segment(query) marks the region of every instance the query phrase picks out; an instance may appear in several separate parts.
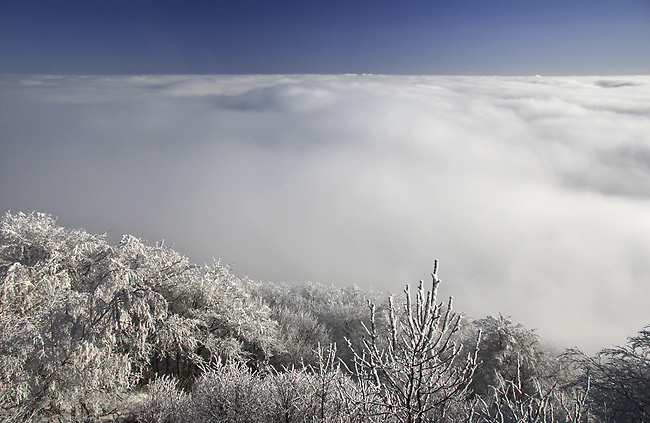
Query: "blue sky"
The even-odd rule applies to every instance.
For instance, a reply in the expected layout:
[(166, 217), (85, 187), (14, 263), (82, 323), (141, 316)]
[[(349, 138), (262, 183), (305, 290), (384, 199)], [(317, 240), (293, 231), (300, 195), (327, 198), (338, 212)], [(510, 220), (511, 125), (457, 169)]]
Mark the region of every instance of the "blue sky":
[(252, 1), (88, 0), (82, 1), (0, 0), (0, 73), (109, 74), (201, 74), (336, 73), (527, 75), (649, 74), (650, 67), (650, 4), (649, 0), (587, 1), (526, 0), (386, 1)]

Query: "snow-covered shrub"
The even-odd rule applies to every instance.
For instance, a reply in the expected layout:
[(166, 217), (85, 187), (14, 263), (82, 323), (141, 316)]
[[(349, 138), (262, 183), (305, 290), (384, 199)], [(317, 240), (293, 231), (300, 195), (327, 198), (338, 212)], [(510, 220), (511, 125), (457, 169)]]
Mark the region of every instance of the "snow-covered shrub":
[(202, 375), (195, 385), (192, 394), (192, 408), (195, 421), (216, 423), (266, 421), (265, 412), (263, 405), (268, 402), (265, 396), (258, 379), (247, 366), (237, 363), (230, 363), (217, 366)]
[(142, 394), (135, 397), (132, 401), (133, 417), (138, 421), (144, 423), (179, 423), (193, 420), (192, 411), (189, 405), (189, 395), (181, 390), (177, 389), (177, 384), (175, 379), (169, 376), (163, 376), (153, 380), (148, 384), (146, 394)]

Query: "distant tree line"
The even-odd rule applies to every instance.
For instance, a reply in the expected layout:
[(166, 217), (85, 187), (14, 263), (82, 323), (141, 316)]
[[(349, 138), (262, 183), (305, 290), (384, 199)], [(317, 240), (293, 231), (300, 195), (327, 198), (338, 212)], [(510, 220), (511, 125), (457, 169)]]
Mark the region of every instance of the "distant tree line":
[(7, 213), (0, 221), (0, 418), (4, 422), (97, 422), (101, 421), (142, 422), (513, 422), (620, 423), (650, 422), (650, 327), (641, 331), (624, 346), (605, 349), (593, 357), (576, 350), (557, 352), (545, 347), (535, 332), (502, 316), (471, 320), (454, 311), (452, 301), (439, 302), (436, 291), (440, 282), (436, 261), (430, 284), (421, 281), (413, 293), (409, 286), (402, 295), (388, 297), (354, 287), (341, 288), (313, 283), (271, 283), (235, 277), (228, 267), (217, 261), (208, 266), (199, 266), (163, 244), (150, 245), (128, 234), (116, 245), (109, 245), (104, 236), (60, 227), (52, 216), (40, 213)]

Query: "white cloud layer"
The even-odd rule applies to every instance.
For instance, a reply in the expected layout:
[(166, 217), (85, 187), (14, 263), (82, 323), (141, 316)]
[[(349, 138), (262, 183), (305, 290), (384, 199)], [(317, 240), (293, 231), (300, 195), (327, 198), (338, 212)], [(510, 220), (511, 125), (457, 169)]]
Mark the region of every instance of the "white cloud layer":
[(163, 238), (196, 262), (209, 262), (213, 256), (235, 264), (235, 273), (256, 279), (314, 281), (396, 292), (428, 275), (433, 258), (441, 259), (442, 295), (454, 295), (458, 308), (475, 317), (504, 312), (562, 346), (579, 346), (588, 350), (618, 344), (650, 322), (650, 77), (552, 77), (244, 76), (45, 77), (7, 76), (0, 78), (0, 208), (4, 211), (43, 211), (58, 216), (62, 225), (109, 233), (113, 240), (126, 232), (155, 241)]

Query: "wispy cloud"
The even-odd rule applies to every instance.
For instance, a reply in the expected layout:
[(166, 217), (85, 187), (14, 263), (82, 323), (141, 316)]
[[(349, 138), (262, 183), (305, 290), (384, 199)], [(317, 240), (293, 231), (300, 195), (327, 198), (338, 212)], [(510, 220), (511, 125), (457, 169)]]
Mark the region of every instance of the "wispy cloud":
[(396, 292), (426, 275), (434, 258), (442, 260), (443, 295), (454, 294), (458, 308), (477, 317), (502, 311), (561, 344), (593, 348), (621, 342), (650, 321), (647, 309), (650, 242), (650, 77), (554, 78), (326, 76), (140, 77), (6, 77), (0, 79), (0, 205), (3, 210), (43, 211), (57, 215), (65, 226), (82, 226), (93, 232), (130, 233), (153, 240), (164, 238), (196, 262), (207, 262), (214, 256), (235, 264), (234, 272), (257, 279), (310, 280)]

